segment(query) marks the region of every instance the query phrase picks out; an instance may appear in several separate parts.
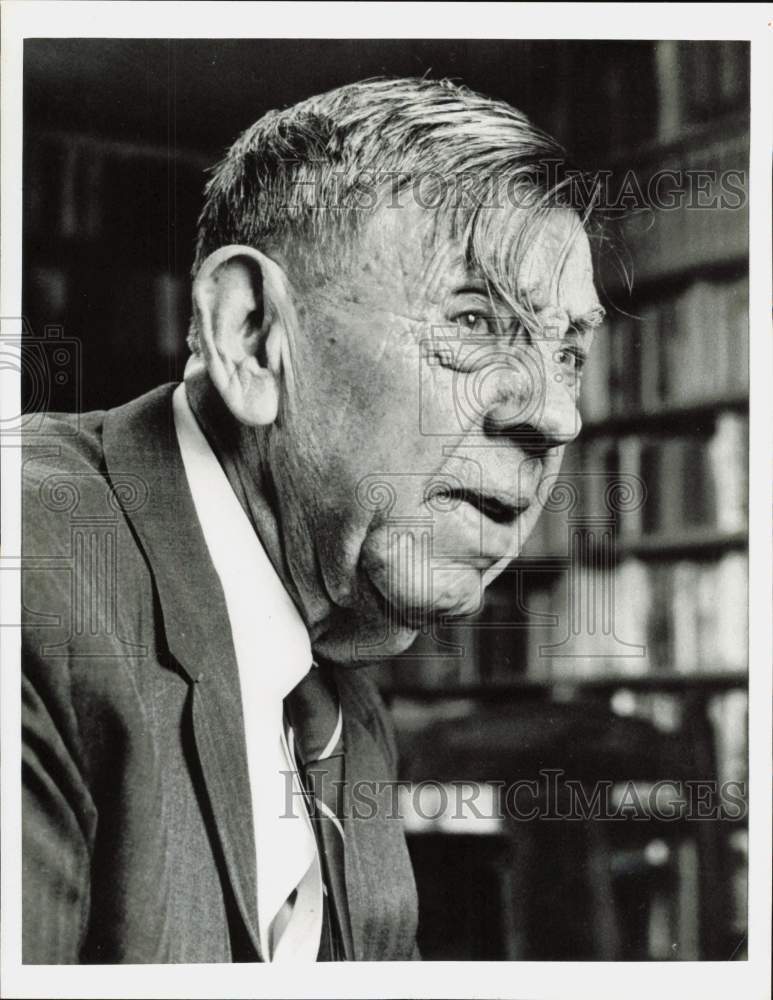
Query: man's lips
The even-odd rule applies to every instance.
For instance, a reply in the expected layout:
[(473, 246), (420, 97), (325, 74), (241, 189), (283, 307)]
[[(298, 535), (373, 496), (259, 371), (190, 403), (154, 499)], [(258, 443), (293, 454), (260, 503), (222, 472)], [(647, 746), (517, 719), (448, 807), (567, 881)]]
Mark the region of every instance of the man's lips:
[(499, 524), (511, 524), (530, 506), (531, 500), (526, 498), (512, 497), (502, 493), (492, 493), (466, 488), (443, 488), (438, 490), (433, 494), (433, 498), (442, 497), (444, 503), (464, 502), (472, 506), (489, 519)]

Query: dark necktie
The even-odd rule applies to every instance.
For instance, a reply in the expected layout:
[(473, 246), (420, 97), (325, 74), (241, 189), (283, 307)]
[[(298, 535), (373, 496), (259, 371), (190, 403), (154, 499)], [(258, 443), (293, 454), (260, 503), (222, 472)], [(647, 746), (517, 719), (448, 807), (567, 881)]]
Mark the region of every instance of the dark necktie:
[(288, 737), (307, 796), (306, 800), (318, 844), (324, 884), (323, 901), (323, 928), (319, 960), (353, 960), (354, 956), (345, 883), (345, 828), (343, 816), (344, 748), (340, 702), (331, 668), (326, 665), (315, 666), (285, 699), (286, 716), (290, 729)]

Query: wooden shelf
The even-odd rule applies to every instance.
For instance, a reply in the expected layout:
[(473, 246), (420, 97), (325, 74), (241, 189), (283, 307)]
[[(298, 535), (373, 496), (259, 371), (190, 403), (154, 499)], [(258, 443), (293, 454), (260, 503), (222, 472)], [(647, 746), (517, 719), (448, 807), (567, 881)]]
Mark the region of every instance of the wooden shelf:
[[(707, 528), (703, 529), (687, 529), (677, 534), (662, 534), (644, 535), (632, 540), (618, 537), (616, 551), (617, 565), (625, 558), (633, 557), (649, 561), (661, 560), (668, 561), (683, 558), (695, 558), (702, 559), (721, 556), (724, 552), (748, 548), (748, 532), (742, 531), (729, 533)], [(498, 579), (506, 580), (508, 576), (520, 573), (538, 573), (550, 575), (567, 571), (570, 557), (568, 551), (560, 552), (552, 551), (544, 554), (520, 557), (510, 565)]]
[(433, 688), (414, 685), (399, 685), (383, 689), (382, 694), (389, 701), (400, 699), (423, 701), (447, 700), (506, 700), (527, 697), (552, 697), (559, 695), (562, 699), (572, 697), (574, 693), (587, 694), (609, 694), (622, 689), (643, 693), (652, 692), (711, 695), (739, 689), (744, 690), (748, 687), (748, 674), (744, 672), (719, 671), (715, 672), (700, 671), (695, 673), (665, 674), (651, 674), (632, 676), (609, 674), (588, 678), (556, 678), (549, 680), (522, 677), (503, 683), (481, 684), (442, 688)]
[(720, 555), (727, 551), (748, 547), (748, 535), (746, 531), (732, 533), (709, 531), (686, 531), (680, 534), (643, 536), (635, 541), (620, 540), (618, 558), (633, 556), (647, 560), (661, 559), (668, 560), (684, 557), (710, 557)]
[(699, 428), (704, 421), (712, 420), (717, 413), (726, 410), (747, 412), (749, 404), (748, 396), (744, 394), (721, 397), (671, 406), (658, 410), (626, 414), (612, 415), (602, 420), (589, 421), (583, 424), (581, 440), (593, 437), (616, 436), (639, 432), (672, 434), (676, 428), (687, 427), (693, 431)]

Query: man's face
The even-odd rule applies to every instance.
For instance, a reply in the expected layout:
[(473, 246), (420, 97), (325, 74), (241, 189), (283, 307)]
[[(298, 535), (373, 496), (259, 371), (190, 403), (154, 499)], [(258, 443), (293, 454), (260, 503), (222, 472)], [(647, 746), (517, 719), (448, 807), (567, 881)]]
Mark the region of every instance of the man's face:
[[(335, 607), (339, 631), (359, 617), (383, 625), (385, 606), (397, 625), (383, 649), (386, 655), (409, 643), (412, 627), (428, 613), (469, 614), (480, 608), (484, 587), (517, 555), (540, 514), (539, 486), (559, 469), (564, 445), (578, 434), (579, 371), (601, 313), (593, 282), (589, 243), (574, 213), (556, 209), (526, 252), (511, 285), (518, 301), (529, 308), (536, 324), (528, 333), (504, 303), (490, 299), (481, 276), (466, 270), (461, 242), (448, 236), (431, 238), (427, 214), (417, 208), (401, 208), (376, 214), (360, 245), (357, 261), (321, 289), (298, 293), (299, 326), (292, 337), (285, 406), (271, 438), (271, 460), (289, 570), (302, 596), (313, 636)], [(512, 226), (522, 224), (513, 211)]]

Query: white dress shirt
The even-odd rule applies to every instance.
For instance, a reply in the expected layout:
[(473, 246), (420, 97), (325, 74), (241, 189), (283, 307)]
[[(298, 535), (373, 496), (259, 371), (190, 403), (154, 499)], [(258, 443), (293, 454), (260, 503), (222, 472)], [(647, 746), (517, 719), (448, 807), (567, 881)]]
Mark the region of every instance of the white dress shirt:
[[(322, 926), (322, 876), (314, 833), (303, 800), (299, 778), (283, 730), (283, 699), (309, 671), (313, 661), (307, 630), (189, 407), (184, 385), (179, 385), (172, 396), (175, 427), (188, 483), (207, 547), (224, 592), (240, 677), (257, 858), (257, 902), (259, 935), (264, 960), (316, 961)], [(286, 902), (294, 889), (297, 893), (291, 905)], [(288, 781), (293, 781), (295, 795), (291, 796)], [(272, 924), (281, 910), (281, 919)]]

